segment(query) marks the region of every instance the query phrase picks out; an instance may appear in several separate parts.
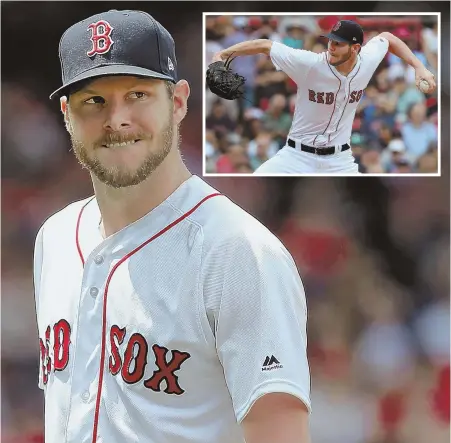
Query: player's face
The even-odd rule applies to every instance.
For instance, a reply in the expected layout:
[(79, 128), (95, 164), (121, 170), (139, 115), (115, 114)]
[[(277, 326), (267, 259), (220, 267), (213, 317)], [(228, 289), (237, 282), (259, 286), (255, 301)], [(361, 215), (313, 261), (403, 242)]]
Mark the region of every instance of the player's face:
[(333, 66), (337, 66), (342, 64), (350, 59), (352, 55), (352, 51), (351, 47), (348, 43), (338, 42), (329, 39), (328, 43), (329, 63)]
[[(63, 110), (77, 160), (102, 182), (115, 188), (120, 188), (139, 184), (148, 177), (165, 159), (178, 140), (178, 125), (185, 115), (186, 109), (186, 102), (189, 92), (188, 85), (181, 93), (179, 83), (172, 94), (163, 80), (145, 79), (129, 76), (109, 76), (94, 80), (81, 90), (71, 95), (68, 106)], [(185, 93), (187, 97), (179, 97)]]

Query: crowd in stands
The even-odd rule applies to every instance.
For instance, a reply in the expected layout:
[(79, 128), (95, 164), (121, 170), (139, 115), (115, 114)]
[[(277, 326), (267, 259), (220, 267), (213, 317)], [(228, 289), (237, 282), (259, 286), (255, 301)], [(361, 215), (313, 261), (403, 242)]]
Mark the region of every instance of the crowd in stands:
[[(424, 94), (416, 88), (414, 69), (393, 54), (387, 53), (367, 87), (358, 106), (350, 143), (361, 173), (438, 173), (438, 89), (431, 95)], [(206, 173), (248, 173), (253, 171), (285, 145), (293, 114), (297, 89), (297, 85), (282, 72), (276, 70), (267, 55), (238, 56), (233, 62), (233, 69), (246, 78), (244, 98), (236, 101), (228, 101), (217, 97), (206, 88), (206, 128), (204, 144), (205, 168)], [(260, 38), (266, 38), (283, 43), (291, 47), (320, 53), (326, 51), (327, 40), (319, 35), (329, 31), (337, 18), (352, 19), (361, 24), (365, 32), (364, 44), (372, 37), (383, 31), (389, 31), (407, 43), (414, 53), (437, 78), (438, 74), (438, 42), (436, 17), (429, 17), (343, 16), (208, 16), (206, 22), (205, 65), (210, 64), (214, 53), (239, 42)]]

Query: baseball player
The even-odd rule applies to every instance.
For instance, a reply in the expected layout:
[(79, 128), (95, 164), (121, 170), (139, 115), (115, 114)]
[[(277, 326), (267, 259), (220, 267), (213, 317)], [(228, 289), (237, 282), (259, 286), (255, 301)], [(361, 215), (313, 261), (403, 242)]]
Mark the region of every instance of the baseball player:
[(39, 385), (45, 396), (45, 443), (237, 443), (310, 442), (308, 424), (310, 408), (310, 378), (306, 352), (306, 303), (302, 282), (292, 257), (277, 238), (257, 220), (185, 168), (179, 150), (179, 125), (185, 116), (190, 89), (187, 81), (178, 79), (174, 41), (166, 29), (146, 12), (114, 10), (92, 16), (72, 26), (62, 36), (59, 48), (63, 85), (50, 96), (59, 100), (76, 158), (91, 175), (95, 195), (71, 204), (48, 218), (37, 234), (34, 256), (34, 286), (40, 349)]
[(353, 121), (358, 104), (369, 81), (388, 51), (398, 56), (408, 64), (415, 68), (417, 86), (422, 88), (427, 87), (430, 94), (436, 87), (434, 76), (417, 58), (403, 41), (388, 32), (384, 32), (372, 38), (363, 46), (363, 30), (359, 24), (350, 20), (341, 20), (336, 23), (330, 33), (322, 36), (329, 38), (327, 52), (319, 53), (291, 48), (279, 42), (263, 39), (253, 40), (236, 44), (213, 55), (213, 62), (223, 61), (233, 57), (260, 53), (269, 55), (276, 69), (284, 71), (297, 85), (297, 95), (293, 120), (285, 146), (273, 157), (261, 165), (254, 174), (298, 174), (302, 173), (345, 174), (358, 174), (358, 167), (352, 154), (350, 143)]

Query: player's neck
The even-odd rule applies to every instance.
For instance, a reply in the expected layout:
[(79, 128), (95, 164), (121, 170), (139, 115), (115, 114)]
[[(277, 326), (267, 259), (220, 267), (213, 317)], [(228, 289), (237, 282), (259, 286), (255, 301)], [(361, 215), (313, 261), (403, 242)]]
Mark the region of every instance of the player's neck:
[(160, 204), (167, 198), (184, 182), (191, 177), (191, 174), (185, 165), (178, 150), (173, 148), (161, 165), (144, 181), (138, 185), (119, 189), (115, 189), (100, 182), (96, 177), (92, 177), (93, 185), (96, 198), (100, 211), (102, 219), (101, 226), (102, 235), (105, 238), (119, 231), (144, 216)]

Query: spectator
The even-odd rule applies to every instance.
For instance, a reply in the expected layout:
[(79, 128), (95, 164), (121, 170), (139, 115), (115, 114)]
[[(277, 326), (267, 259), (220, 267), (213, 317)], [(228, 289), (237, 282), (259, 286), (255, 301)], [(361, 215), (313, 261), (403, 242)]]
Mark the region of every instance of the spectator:
[(256, 138), (249, 143), (248, 152), (250, 159), (251, 167), (255, 170), (262, 164), (274, 155), (276, 154), (279, 149), (279, 145), (272, 138), (270, 133), (266, 131), (263, 131), (258, 134)]
[(417, 172), (422, 173), (437, 173), (438, 171), (438, 159), (436, 154), (429, 152), (420, 157), (418, 160), (417, 167)]
[(211, 114), (207, 117), (206, 122), (206, 128), (213, 130), (219, 134), (224, 135), (234, 130), (236, 125), (235, 124), (228, 114), (224, 105), (221, 100), (217, 100), (213, 105)]
[(285, 96), (281, 94), (276, 94), (270, 99), (268, 108), (262, 118), (262, 124), (264, 128), (272, 133), (272, 137), (276, 140), (280, 148), (284, 147), (292, 122), (292, 116), (286, 111), (287, 101)]
[(399, 162), (406, 160), (407, 162), (406, 153), (406, 149), (403, 140), (398, 138), (390, 141), (386, 149), (382, 152), (381, 157), (381, 162), (385, 173), (386, 172), (392, 172), (396, 169)]
[(276, 71), (275, 67), (270, 59), (263, 58), (258, 66), (255, 82), (256, 88), (255, 87), (254, 104), (265, 110), (271, 97), (276, 94), (287, 95), (288, 91), (287, 86), (287, 75), (281, 71)]
[(361, 160), (362, 155), (365, 151), (365, 139), (363, 135), (357, 132), (356, 132), (352, 134), (351, 138), (351, 142), (352, 152), (356, 162), (359, 166), (359, 172), (364, 173), (366, 172), (366, 169)]
[(361, 156), (360, 162), (362, 166), (361, 167), (368, 173), (383, 173), (384, 171), (381, 163), (380, 154), (377, 150), (371, 149), (364, 152)]
[(398, 75), (394, 78), (393, 85), (393, 90), (397, 97), (396, 112), (402, 115), (401, 120), (402, 122), (406, 121), (408, 109), (414, 104), (424, 102), (425, 98), (424, 94), (417, 88), (415, 84), (408, 84), (402, 75)]
[(391, 172), (396, 173), (410, 173), (414, 172), (413, 168), (410, 162), (405, 158), (401, 158), (395, 162), (394, 163), (394, 167)]
[(409, 157), (413, 162), (417, 161), (419, 157), (426, 153), (431, 142), (437, 142), (437, 129), (434, 124), (426, 121), (426, 107), (424, 103), (416, 103), (409, 108), (408, 113), (408, 121), (402, 125), (402, 134), (406, 147), (406, 151)]
[(216, 169), (218, 173), (236, 173), (241, 166), (245, 165), (250, 167), (249, 160), (244, 148), (238, 144), (233, 144), (228, 147), (226, 153), (221, 155), (218, 159), (216, 165)]
[(220, 155), (218, 140), (217, 140), (215, 132), (212, 130), (206, 130), (206, 138), (204, 151), (206, 162), (206, 172), (215, 172), (215, 166), (216, 162)]
[(425, 26), (422, 31), (421, 40), (423, 50), (428, 63), (428, 67), (432, 72), (436, 73), (438, 68), (438, 23), (436, 20), (431, 27)]
[[(249, 107), (254, 101), (253, 97), (255, 84), (256, 65), (259, 58), (256, 54), (255, 56), (241, 57), (237, 57), (233, 62), (233, 69), (239, 74), (246, 78), (246, 82), (244, 86), (244, 95), (247, 100), (243, 102), (245, 108)], [(221, 42), (222, 48), (225, 48), (244, 41), (250, 40), (252, 37), (252, 29), (249, 25), (247, 16), (238, 16), (233, 18), (234, 31), (223, 38)]]
[(263, 110), (253, 107), (255, 108), (249, 108), (245, 110), (243, 117), (243, 137), (249, 140), (254, 139), (263, 129), (261, 120), (264, 114)]
[[(383, 124), (379, 127), (378, 132), (378, 138), (377, 143), (378, 147), (382, 150), (386, 148), (390, 142), (394, 137), (395, 134), (393, 128), (386, 124)], [(400, 138), (400, 133), (399, 136)]]

